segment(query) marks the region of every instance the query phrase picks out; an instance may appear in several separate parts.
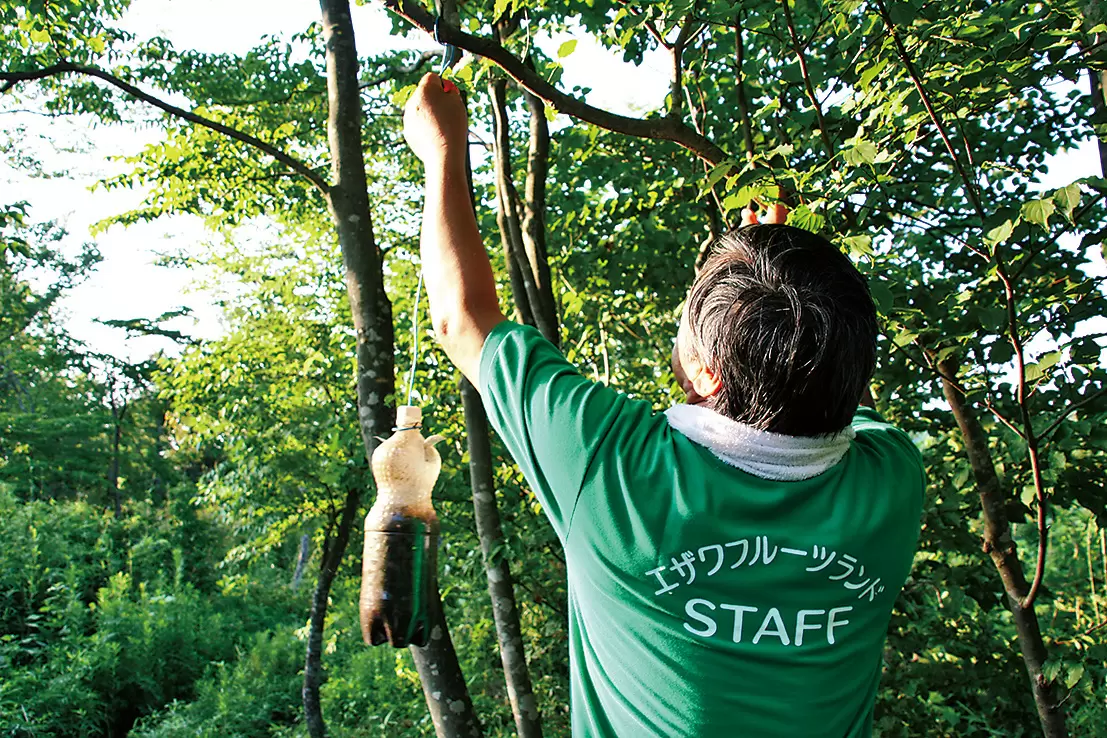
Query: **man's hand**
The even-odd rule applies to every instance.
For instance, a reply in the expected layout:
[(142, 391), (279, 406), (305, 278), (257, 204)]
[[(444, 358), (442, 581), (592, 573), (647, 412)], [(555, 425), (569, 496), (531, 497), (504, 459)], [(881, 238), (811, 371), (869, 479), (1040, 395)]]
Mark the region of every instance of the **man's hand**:
[(428, 73), (422, 79), (404, 107), (403, 134), (411, 149), (424, 164), (428, 171), (445, 169), (452, 165), (463, 164), (466, 155), (468, 132), (466, 107), (455, 85), (433, 73)]
[(785, 224), (787, 219), (788, 210), (785, 205), (777, 203), (767, 206), (763, 219), (759, 219), (759, 212), (747, 207), (742, 210), (742, 216), (741, 225), (744, 226), (761, 223), (768, 224)]

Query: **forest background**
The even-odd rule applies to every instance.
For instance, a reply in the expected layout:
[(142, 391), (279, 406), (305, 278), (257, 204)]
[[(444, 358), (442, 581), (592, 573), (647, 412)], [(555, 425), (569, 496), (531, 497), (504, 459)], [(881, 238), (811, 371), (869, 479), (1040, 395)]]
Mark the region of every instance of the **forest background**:
[[(585, 374), (665, 406), (677, 399), (667, 361), (682, 297), (706, 246), (750, 201), (789, 193), (792, 223), (830, 236), (868, 275), (883, 327), (874, 393), (879, 410), (914, 434), (931, 478), (919, 554), (891, 621), (875, 721), (879, 736), (1107, 735), (1107, 515), (1104, 278), (1107, 32), (1100, 3), (843, 0), (447, 2), (437, 9), (398, 0), (352, 8), (343, 0), (322, 0), (297, 29), (260, 36), (291, 3), (247, 12), (189, 3), (200, 44), (176, 43), (136, 15), (149, 0), (0, 2), (0, 150), (8, 176), (0, 207), (0, 734), (7, 736), (528, 736), (569, 734), (564, 559), (534, 497), (489, 430), (474, 394), (432, 344), (426, 321), (413, 326), (421, 172), (400, 138), (399, 112), (413, 82), (438, 64), (438, 37), (473, 53), (450, 72), (469, 99), (475, 204), (509, 310), (556, 341)], [(361, 519), (374, 496), (366, 455), (389, 430), (410, 357), (412, 329), (425, 336), (414, 387), (432, 430), (448, 437), (436, 500), (443, 528), (439, 587), (446, 617), (430, 647), (401, 651), (363, 646), (356, 619)], [(81, 292), (143, 238), (200, 291), (181, 310), (173, 283), (145, 272), (80, 303)], [(67, 185), (74, 156), (105, 158), (83, 172), (95, 190)], [(234, 44), (213, 50), (205, 32)]]

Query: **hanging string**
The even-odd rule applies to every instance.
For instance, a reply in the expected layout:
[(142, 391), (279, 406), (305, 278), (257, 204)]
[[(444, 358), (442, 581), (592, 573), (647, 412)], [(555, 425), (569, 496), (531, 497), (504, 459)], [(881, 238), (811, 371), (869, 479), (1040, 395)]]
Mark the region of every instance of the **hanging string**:
[(419, 273), (419, 277), (414, 300), (414, 307), (412, 317), (412, 358), (408, 381), (406, 405), (411, 405), (415, 377), (419, 354), (419, 306), (423, 283), (423, 274), (420, 266)]

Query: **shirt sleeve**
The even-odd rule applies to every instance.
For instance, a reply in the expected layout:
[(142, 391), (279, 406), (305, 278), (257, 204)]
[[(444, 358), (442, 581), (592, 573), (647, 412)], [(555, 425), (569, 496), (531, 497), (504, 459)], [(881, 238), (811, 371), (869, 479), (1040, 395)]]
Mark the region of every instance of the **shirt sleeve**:
[(906, 475), (903, 481), (913, 485), (917, 491), (917, 502), (921, 509), (925, 495), (926, 484), (925, 467), (920, 450), (907, 432), (889, 423), (873, 408), (862, 406), (855, 412), (851, 425), (857, 435), (866, 437), (888, 451)]
[(585, 379), (562, 355), (557, 348), (532, 327), (506, 321), (497, 326), (487, 338), (482, 351), (479, 379), (482, 397), (490, 422), (525, 475), (562, 541), (566, 539), (587, 472), (605, 438), (610, 434), (623, 407), (629, 401), (626, 397), (602, 384)]

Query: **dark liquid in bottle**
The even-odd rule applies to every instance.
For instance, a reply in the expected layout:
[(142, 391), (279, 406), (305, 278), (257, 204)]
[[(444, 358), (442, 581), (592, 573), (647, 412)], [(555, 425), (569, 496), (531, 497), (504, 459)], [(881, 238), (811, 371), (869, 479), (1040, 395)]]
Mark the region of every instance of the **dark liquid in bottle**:
[(427, 644), (434, 621), (432, 607), (436, 582), (436, 566), (439, 524), (436, 518), (429, 520), (410, 515), (394, 514), (375, 530), (367, 530), (365, 534), (360, 611), (360, 618), (363, 636), (366, 643), (378, 645), (388, 642), (398, 648), (410, 645), (423, 646)]

